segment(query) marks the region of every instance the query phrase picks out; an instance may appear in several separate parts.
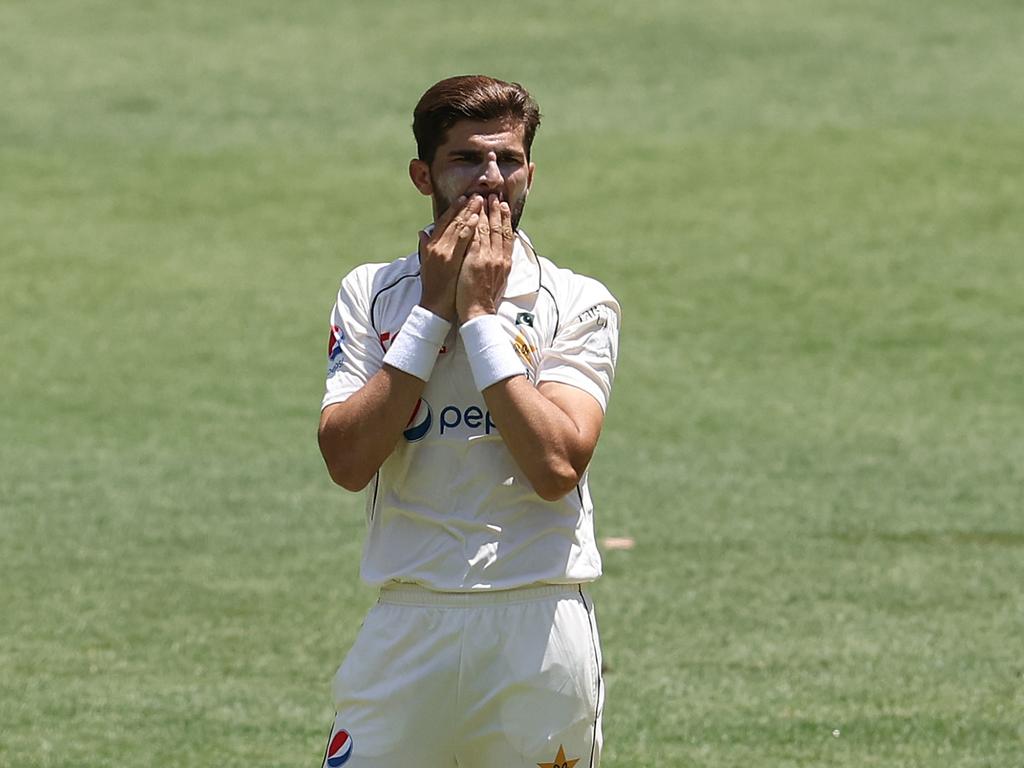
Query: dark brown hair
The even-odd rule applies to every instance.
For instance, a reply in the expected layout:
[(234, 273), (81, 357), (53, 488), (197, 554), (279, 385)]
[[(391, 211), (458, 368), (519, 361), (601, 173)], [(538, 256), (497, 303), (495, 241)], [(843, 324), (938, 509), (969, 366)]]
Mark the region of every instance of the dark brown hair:
[(419, 159), (431, 164), (437, 149), (445, 140), (448, 129), (458, 122), (464, 120), (485, 121), (500, 118), (505, 118), (524, 127), (524, 147), (528, 160), (533, 139), (540, 122), (539, 106), (527, 90), (518, 83), (510, 83), (482, 75), (463, 75), (449, 78), (436, 83), (423, 94), (414, 111), (413, 128)]

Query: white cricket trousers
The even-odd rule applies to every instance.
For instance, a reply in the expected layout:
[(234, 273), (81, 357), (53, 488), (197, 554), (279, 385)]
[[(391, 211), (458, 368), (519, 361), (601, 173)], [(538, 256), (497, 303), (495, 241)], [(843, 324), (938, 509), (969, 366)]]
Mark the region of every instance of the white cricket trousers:
[(322, 766), (331, 768), (599, 768), (603, 690), (600, 644), (592, 604), (585, 588), (579, 585), (542, 586), (484, 593), (439, 593), (406, 584), (382, 588), (378, 603), (370, 610), (351, 650), (335, 676), (333, 688), (337, 712)]

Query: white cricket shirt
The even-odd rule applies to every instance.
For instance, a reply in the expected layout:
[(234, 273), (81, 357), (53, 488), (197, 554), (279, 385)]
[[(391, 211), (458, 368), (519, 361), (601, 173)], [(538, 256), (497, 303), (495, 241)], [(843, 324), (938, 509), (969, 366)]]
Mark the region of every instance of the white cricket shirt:
[[(451, 328), (423, 394), (397, 446), (367, 487), (367, 533), (360, 574), (369, 585), (408, 581), (439, 591), (506, 589), (533, 584), (590, 582), (601, 574), (601, 561), (595, 540), (592, 505), (586, 474), (573, 492), (553, 503), (539, 497), (515, 462), (490, 417), (482, 393), (476, 389), (456, 321)], [(518, 233), (507, 289), (497, 312), (531, 382), (554, 381), (581, 388), (606, 408), (613, 380), (617, 352), (620, 307), (601, 282), (561, 269), (536, 254), (525, 233)], [(420, 298), (419, 259), (416, 252), (388, 264), (363, 264), (343, 279), (331, 320), (326, 388), (321, 408), (348, 399), (382, 367), (383, 354)]]

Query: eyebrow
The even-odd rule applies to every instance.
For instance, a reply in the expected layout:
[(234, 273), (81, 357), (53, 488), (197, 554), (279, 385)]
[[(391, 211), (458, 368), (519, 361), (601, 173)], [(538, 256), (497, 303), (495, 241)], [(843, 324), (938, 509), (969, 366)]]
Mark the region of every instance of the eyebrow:
[(449, 157), (473, 160), (483, 159), (487, 152), (494, 151), (499, 160), (525, 161), (525, 153), (517, 150), (481, 150), (467, 148), (451, 150), (448, 154)]

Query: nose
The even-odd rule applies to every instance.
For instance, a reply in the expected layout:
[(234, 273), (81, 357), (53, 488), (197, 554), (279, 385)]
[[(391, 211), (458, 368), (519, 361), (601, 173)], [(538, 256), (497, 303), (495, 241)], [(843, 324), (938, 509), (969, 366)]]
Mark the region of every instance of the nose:
[(493, 189), (499, 187), (503, 182), (503, 177), (497, 163), (496, 153), (490, 152), (487, 157), (483, 168), (480, 175), (480, 181), (487, 185), (488, 188)]

